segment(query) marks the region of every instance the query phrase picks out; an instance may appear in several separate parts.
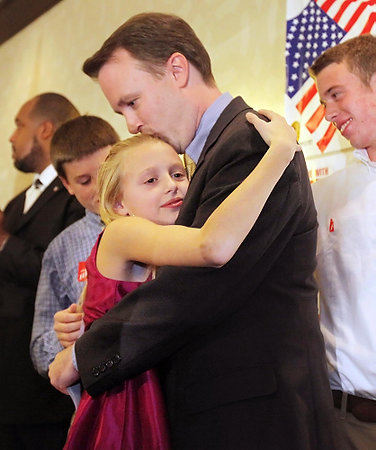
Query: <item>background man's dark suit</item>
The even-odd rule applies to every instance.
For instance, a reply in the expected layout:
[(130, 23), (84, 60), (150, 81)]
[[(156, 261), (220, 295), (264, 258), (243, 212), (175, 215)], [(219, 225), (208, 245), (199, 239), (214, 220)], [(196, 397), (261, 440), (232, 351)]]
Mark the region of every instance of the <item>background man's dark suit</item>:
[[(79, 371), (85, 387), (93, 396), (151, 367), (160, 365), (170, 418), (174, 448), (183, 449), (332, 449), (336, 448), (331, 415), (331, 404), (321, 335), (318, 324), (315, 283), (312, 276), (315, 266), (316, 216), (303, 155), (298, 153), (274, 190), (254, 228), (231, 261), (220, 269), (166, 267), (160, 270), (157, 279), (141, 287), (93, 325), (87, 334), (76, 342), (76, 351)], [(256, 165), (267, 148), (256, 131), (246, 122), (245, 113), (249, 109), (241, 98), (236, 98), (225, 110), (211, 131), (200, 158), (177, 223), (196, 227), (201, 226), (212, 211)]]
[(29, 346), (34, 310), (34, 303), (43, 253), (52, 239), (65, 228), (83, 215), (83, 209), (73, 197), (69, 195), (57, 177), (42, 193), (26, 214), (23, 214), (25, 191), (14, 198), (7, 206), (4, 212), (4, 227), (11, 235), (0, 254), (0, 374), (0, 424), (30, 424), (62, 422), (70, 418), (72, 411), (72, 402), (53, 388), (47, 379), (43, 379), (34, 369), (29, 354)]

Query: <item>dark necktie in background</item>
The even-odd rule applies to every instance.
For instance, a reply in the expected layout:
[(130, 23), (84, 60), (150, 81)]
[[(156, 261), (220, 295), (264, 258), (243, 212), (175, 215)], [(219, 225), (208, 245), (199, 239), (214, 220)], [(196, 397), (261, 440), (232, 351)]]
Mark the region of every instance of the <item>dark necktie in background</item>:
[(23, 214), (27, 213), (28, 211), (40, 195), (43, 189), (42, 190), (43, 185), (39, 178), (36, 178), (25, 194), (25, 200)]

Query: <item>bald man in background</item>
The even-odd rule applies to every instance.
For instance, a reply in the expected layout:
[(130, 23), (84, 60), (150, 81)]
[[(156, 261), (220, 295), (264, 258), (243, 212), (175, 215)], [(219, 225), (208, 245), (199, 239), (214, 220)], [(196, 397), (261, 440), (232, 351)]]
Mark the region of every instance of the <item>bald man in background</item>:
[(38, 374), (33, 367), (29, 353), (29, 346), (34, 309), (34, 303), (41, 265), (42, 256), (50, 241), (66, 227), (81, 217), (84, 213), (83, 209), (73, 197), (64, 188), (50, 162), (50, 144), (53, 134), (60, 125), (70, 119), (79, 116), (79, 112), (70, 101), (60, 94), (44, 93), (29, 100), (19, 110), (15, 118), (16, 127), (9, 140), (12, 145), (14, 166), (22, 172), (36, 174), (32, 185), (9, 202), (4, 211), (0, 213), (0, 347), (1, 351), (0, 404), (0, 449), (57, 450), (63, 447), (73, 408), (70, 399), (62, 395), (50, 386), (49, 382)]

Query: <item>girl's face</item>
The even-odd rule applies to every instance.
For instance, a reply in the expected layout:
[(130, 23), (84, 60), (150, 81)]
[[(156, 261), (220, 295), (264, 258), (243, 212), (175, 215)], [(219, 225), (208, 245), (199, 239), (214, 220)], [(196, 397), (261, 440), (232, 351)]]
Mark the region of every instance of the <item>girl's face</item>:
[(121, 183), (122, 198), (118, 200), (116, 207), (118, 213), (122, 215), (132, 215), (142, 217), (159, 224), (164, 225), (174, 224), (176, 220), (188, 187), (188, 182), (182, 162), (171, 146), (163, 142), (143, 143), (125, 152), (123, 159), (123, 173)]

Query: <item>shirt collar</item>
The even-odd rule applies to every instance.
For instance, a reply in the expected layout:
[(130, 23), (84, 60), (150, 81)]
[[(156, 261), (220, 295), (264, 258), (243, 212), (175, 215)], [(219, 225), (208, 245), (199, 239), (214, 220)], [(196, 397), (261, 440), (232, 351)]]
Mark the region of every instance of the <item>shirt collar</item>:
[(227, 92), (217, 98), (209, 107), (205, 112), (202, 117), (193, 139), (186, 149), (185, 151), (193, 161), (197, 164), (199, 158), (203, 148), (211, 130), (216, 122), (223, 111), (233, 99), (231, 95)]
[(34, 181), (37, 179), (39, 179), (45, 189), (56, 177), (57, 173), (52, 164), (51, 164), (45, 168), (40, 174), (36, 174), (34, 177)]
[(366, 165), (369, 169), (376, 170), (376, 161), (371, 161), (369, 157), (368, 152), (364, 149), (356, 149), (353, 154), (354, 154), (355, 159), (356, 158)]
[(95, 224), (99, 224), (103, 226), (103, 223), (101, 219), (100, 215), (97, 214), (87, 209), (85, 209), (85, 214), (87, 218), (90, 222)]

